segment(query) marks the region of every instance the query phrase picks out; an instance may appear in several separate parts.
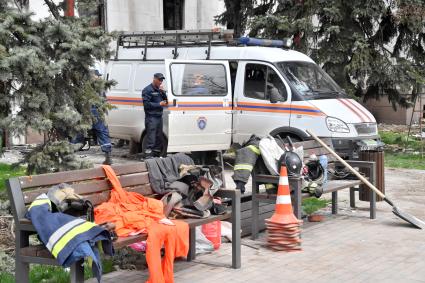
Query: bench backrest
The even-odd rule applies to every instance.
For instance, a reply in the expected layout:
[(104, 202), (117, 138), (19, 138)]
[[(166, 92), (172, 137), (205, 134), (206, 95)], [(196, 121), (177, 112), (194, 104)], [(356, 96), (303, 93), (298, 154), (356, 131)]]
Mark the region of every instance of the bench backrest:
[[(48, 191), (50, 187), (62, 183), (66, 183), (73, 187), (76, 193), (91, 201), (95, 206), (109, 200), (110, 194), (111, 186), (102, 168), (98, 168), (68, 171), (31, 176), (26, 176), (15, 178), (10, 178), (7, 182), (9, 197), (16, 220), (23, 218), (26, 211), (26, 207), (39, 195)], [(148, 196), (153, 194), (150, 184), (146, 164), (142, 162), (112, 166), (122, 185), (126, 190), (139, 193), (143, 195)]]
[[(294, 143), (294, 147), (298, 147), (302, 145), (304, 150), (304, 162), (307, 161), (310, 155), (315, 154), (316, 156), (325, 155), (327, 156), (328, 160), (328, 164), (330, 163), (334, 163), (337, 159), (331, 154), (320, 144), (317, 141), (313, 140), (308, 140), (310, 141), (306, 141)], [(322, 141), (331, 148), (333, 149), (332, 139), (328, 138), (323, 138)]]

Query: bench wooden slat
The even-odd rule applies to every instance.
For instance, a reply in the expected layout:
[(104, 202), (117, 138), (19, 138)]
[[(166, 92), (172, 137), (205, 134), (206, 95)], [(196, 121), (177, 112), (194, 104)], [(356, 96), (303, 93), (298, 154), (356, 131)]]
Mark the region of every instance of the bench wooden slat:
[[(110, 183), (105, 179), (103, 180), (91, 180), (87, 182), (77, 183), (70, 184), (74, 189), (76, 193), (83, 196), (89, 194), (110, 190)], [(119, 179), (123, 187), (127, 187), (132, 186), (149, 184), (149, 177), (148, 172), (144, 172), (140, 173), (127, 175), (121, 175)], [(25, 204), (29, 204), (38, 196), (43, 193), (47, 193), (50, 187), (50, 186), (39, 189), (23, 192)]]
[(231, 211), (227, 211), (225, 214), (221, 215), (213, 215), (207, 218), (199, 219), (191, 218), (185, 219), (181, 219), (185, 222), (188, 223), (190, 228), (191, 228), (204, 224), (210, 223), (214, 221), (224, 220), (225, 219), (229, 219), (231, 216)]
[[(105, 177), (104, 170), (100, 167), (97, 168), (80, 170), (76, 170), (53, 173), (39, 175), (33, 176), (27, 176), (19, 177), (20, 184), (22, 189), (38, 187), (43, 186), (48, 186), (55, 185), (61, 183), (73, 182), (93, 179)], [(117, 176), (135, 173), (146, 172), (147, 170), (145, 162), (137, 162), (139, 163), (134, 163), (122, 165), (116, 165), (112, 166)]]
[[(21, 256), (30, 257), (35, 257), (47, 259), (54, 259), (54, 258), (48, 249), (42, 244), (38, 245), (30, 246), (20, 249), (20, 254)], [(138, 235), (126, 237), (119, 237), (115, 242), (114, 240), (113, 245), (115, 249), (120, 249), (125, 247), (131, 244), (146, 240), (147, 238), (147, 234), (140, 234)]]
[(340, 190), (341, 189), (343, 189), (353, 187), (362, 184), (362, 181), (358, 180), (331, 180), (323, 186), (323, 194), (328, 193)]

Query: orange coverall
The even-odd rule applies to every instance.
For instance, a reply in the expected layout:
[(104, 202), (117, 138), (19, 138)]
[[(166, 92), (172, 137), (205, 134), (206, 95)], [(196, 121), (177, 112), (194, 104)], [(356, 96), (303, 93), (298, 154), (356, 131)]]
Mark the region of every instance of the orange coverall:
[[(101, 166), (112, 185), (111, 197), (109, 201), (96, 207), (94, 211), (96, 223), (110, 222), (116, 224), (116, 232), (118, 236), (123, 237), (128, 236), (132, 233), (138, 233), (143, 231), (148, 233), (146, 257), (150, 276), (147, 283), (174, 283), (173, 270), (174, 257), (186, 257), (189, 249), (189, 229), (188, 224), (182, 221), (172, 221), (173, 225), (167, 225), (159, 223), (158, 221), (165, 218), (163, 211), (163, 205), (161, 201), (151, 198), (147, 198), (135, 192), (128, 192), (123, 189), (113, 169), (107, 165)], [(161, 255), (160, 251), (163, 246), (165, 247), (165, 255), (161, 262)]]

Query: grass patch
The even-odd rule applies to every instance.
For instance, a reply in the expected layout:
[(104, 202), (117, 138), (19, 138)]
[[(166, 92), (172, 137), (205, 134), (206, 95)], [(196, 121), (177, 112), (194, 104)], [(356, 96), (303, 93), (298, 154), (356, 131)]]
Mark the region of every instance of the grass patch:
[(3, 283), (15, 283), (15, 280), (14, 276), (8, 273), (4, 272), (0, 272), (0, 282)]
[[(36, 265), (31, 265), (30, 274), (30, 283), (37, 283), (41, 282), (46, 283), (70, 283), (70, 275), (68, 271), (61, 267), (57, 266), (38, 265), (34, 264)], [(103, 274), (109, 273), (115, 271), (113, 267), (113, 262), (112, 258), (110, 259), (102, 259)], [(15, 283), (15, 279), (13, 275), (5, 272), (0, 272), (0, 283)], [(93, 276), (91, 269), (86, 263), (84, 269), (84, 274), (85, 280), (92, 278)]]
[(14, 167), (10, 165), (0, 163), (0, 195), (5, 189), (5, 181), (11, 177), (22, 176), (26, 174), (25, 169), (26, 168), (20, 167)]
[[(381, 138), (382, 141), (387, 145), (396, 145), (403, 148), (406, 146), (407, 136), (407, 134), (403, 133), (394, 132), (388, 131), (381, 131), (379, 134)], [(413, 137), (409, 137), (409, 140), (407, 148), (409, 148), (417, 151), (421, 149), (422, 141), (417, 139)]]
[(401, 153), (386, 152), (385, 155), (385, 166), (388, 167), (398, 168), (415, 169), (420, 169), (425, 170), (425, 158), (422, 158), (421, 155), (415, 155), (411, 154)]

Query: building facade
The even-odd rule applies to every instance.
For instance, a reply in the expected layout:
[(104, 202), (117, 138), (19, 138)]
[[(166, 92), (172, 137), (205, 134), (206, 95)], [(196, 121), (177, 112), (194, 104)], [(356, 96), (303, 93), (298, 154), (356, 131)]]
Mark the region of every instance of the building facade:
[[(99, 14), (99, 23), (108, 31), (123, 31), (127, 32), (144, 31), (178, 30), (181, 29), (210, 29), (218, 26), (215, 22), (214, 18), (225, 10), (224, 0), (102, 0), (100, 5)], [(34, 144), (43, 142), (43, 136), (39, 133), (29, 130), (26, 136), (10, 136), (7, 141), (8, 145), (30, 144)], [(27, 0), (27, 10), (34, 13), (33, 19), (42, 19), (50, 16), (49, 11), (43, 0)], [(75, 8), (75, 15), (78, 16), (78, 10)], [(54, 0), (55, 4), (61, 1)]]
[(213, 18), (224, 11), (224, 0), (125, 0), (105, 0), (104, 6), (105, 16), (105, 26), (108, 31), (156, 31), (165, 30), (198, 29), (210, 29), (217, 26)]

